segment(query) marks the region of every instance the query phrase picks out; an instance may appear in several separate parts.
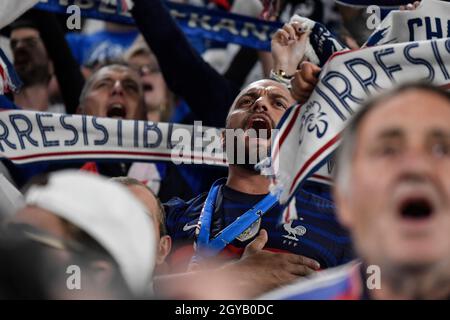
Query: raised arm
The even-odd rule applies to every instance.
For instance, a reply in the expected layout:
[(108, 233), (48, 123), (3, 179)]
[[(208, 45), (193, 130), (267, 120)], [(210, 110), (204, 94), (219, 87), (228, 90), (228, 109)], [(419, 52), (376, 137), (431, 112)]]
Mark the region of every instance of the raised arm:
[(170, 89), (186, 101), (199, 120), (203, 121), (205, 125), (223, 127), (230, 106), (238, 93), (239, 88), (226, 79), (202, 59), (200, 55), (192, 48), (181, 29), (177, 25), (164, 5), (161, 0), (134, 0), (132, 14), (138, 27), (149, 46), (157, 57), (163, 75)]
[(68, 114), (75, 114), (79, 103), (79, 98), (85, 81), (79, 66), (72, 53), (65, 39), (63, 30), (54, 14), (37, 10), (32, 11), (32, 18), (39, 28), (40, 34), (46, 48), (49, 56), (53, 63), (56, 77), (58, 81), (64, 103)]

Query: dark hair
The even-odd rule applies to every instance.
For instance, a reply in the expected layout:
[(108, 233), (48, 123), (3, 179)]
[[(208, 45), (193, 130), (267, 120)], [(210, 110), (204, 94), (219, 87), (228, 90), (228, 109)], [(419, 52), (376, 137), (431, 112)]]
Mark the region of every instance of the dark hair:
[(35, 29), (39, 31), (39, 29), (36, 23), (32, 20), (30, 19), (20, 18), (18, 19), (9, 25), (10, 32), (11, 32), (16, 29), (27, 28)]
[(147, 186), (141, 182), (136, 179), (130, 177), (120, 176), (122, 177), (117, 177), (111, 178), (112, 181), (120, 183), (123, 185), (128, 186), (140, 186), (144, 188), (151, 193), (154, 197), (157, 203), (158, 207), (158, 218), (160, 233), (160, 237), (167, 235), (167, 230), (165, 222), (166, 218), (166, 215), (165, 210), (160, 200), (154, 192)]

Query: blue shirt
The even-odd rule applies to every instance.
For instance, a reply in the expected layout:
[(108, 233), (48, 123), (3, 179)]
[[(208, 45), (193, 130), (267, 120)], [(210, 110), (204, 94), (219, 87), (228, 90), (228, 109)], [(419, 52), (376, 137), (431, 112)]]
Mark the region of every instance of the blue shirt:
[[(280, 205), (275, 206), (262, 217), (260, 225), (256, 227), (250, 238), (241, 240), (236, 239), (225, 248), (222, 256), (229, 258), (238, 258), (242, 253), (245, 246), (255, 238), (259, 230), (263, 228), (268, 231), (268, 242), (265, 249), (274, 251), (287, 252), (306, 256), (318, 261), (322, 268), (334, 267), (350, 261), (353, 257), (353, 251), (348, 233), (336, 220), (334, 203), (329, 200), (309, 192), (304, 187), (296, 196), (296, 208), (298, 212), (298, 219), (288, 223), (281, 223), (280, 221), (284, 207)], [(177, 198), (173, 199), (165, 204), (167, 229), (169, 234), (173, 239), (175, 256), (177, 250), (181, 249), (186, 252), (184, 247), (191, 246), (195, 240), (195, 231), (203, 204), (208, 194), (204, 193), (187, 202)], [(224, 185), (219, 192), (219, 195), (212, 218), (211, 235), (214, 236), (262, 199), (265, 195), (256, 195), (246, 194), (232, 189)]]

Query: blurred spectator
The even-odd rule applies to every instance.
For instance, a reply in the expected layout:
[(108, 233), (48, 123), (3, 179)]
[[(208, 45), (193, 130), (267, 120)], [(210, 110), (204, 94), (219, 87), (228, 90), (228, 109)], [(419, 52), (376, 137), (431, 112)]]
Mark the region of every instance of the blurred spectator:
[(79, 113), (95, 116), (126, 119), (141, 120), (145, 119), (144, 112), (143, 90), (139, 75), (133, 70), (125, 65), (112, 64), (101, 68), (96, 72), (87, 80), (80, 97)]
[[(139, 297), (149, 292), (155, 259), (155, 237), (152, 222), (142, 204), (125, 188), (98, 176), (86, 173), (66, 171), (54, 174), (31, 185), (25, 194), (26, 207), (18, 211), (7, 223), (8, 230), (13, 234), (20, 234), (33, 241), (52, 249), (52, 262), (57, 271), (52, 279), (50, 272), (47, 276), (52, 280), (45, 289), (50, 291), (54, 298), (116, 298)], [(68, 267), (73, 265), (80, 268), (80, 290), (71, 290), (63, 276)]]
[(55, 264), (50, 250), (36, 242), (26, 238), (16, 232), (7, 233), (3, 231), (0, 234), (0, 300), (9, 300), (48, 299), (58, 298), (50, 291), (49, 284), (55, 282), (63, 283), (62, 279), (64, 271)]
[(153, 225), (155, 229), (156, 245), (156, 258), (155, 275), (159, 275), (169, 273), (168, 265), (165, 261), (171, 250), (171, 239), (167, 232), (166, 223), (166, 214), (163, 206), (157, 196), (153, 192), (152, 190), (142, 183), (135, 179), (128, 177), (116, 177), (111, 180), (120, 183), (128, 188), (145, 206), (153, 222)]
[(72, 114), (75, 113), (78, 106), (80, 93), (84, 84), (84, 78), (80, 70), (80, 67), (74, 58), (64, 37), (65, 31), (65, 24), (62, 24), (55, 13), (34, 9), (25, 13), (19, 20), (25, 19), (33, 22), (39, 33), (48, 55), (51, 59), (54, 71), (54, 75), (50, 81), (49, 88), (49, 111)]
[(409, 84), (397, 88), (366, 103), (348, 125), (337, 160), (335, 199), (337, 204), (339, 220), (349, 228), (360, 261), (319, 275), (309, 282), (295, 284), (263, 297), (269, 299), (447, 299), (450, 295), (450, 214), (449, 194), (450, 178), (450, 133), (448, 124), (450, 120), (450, 94), (443, 89), (423, 84)]
[(19, 76), (24, 84), (19, 93), (15, 94), (15, 103), (25, 108), (40, 111), (46, 111), (49, 105), (49, 93), (48, 86), (53, 73), (52, 65), (50, 61), (36, 25), (32, 21), (26, 20), (18, 20), (11, 25), (10, 45), (13, 54), (14, 66)]
[[(147, 46), (142, 36), (139, 36), (130, 49), (126, 52), (125, 59), (128, 63), (130, 67), (137, 71), (141, 77), (143, 87), (146, 112), (146, 119), (150, 121), (161, 122), (168, 122), (173, 114), (176, 102), (174, 94), (170, 92), (163, 77), (157, 60), (155, 56)], [(188, 108), (185, 112), (189, 112)]]

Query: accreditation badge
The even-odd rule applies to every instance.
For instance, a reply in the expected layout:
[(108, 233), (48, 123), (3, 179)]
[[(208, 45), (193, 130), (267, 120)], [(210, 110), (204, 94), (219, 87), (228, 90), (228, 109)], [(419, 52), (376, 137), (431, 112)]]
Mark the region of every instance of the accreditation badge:
[(254, 237), (258, 234), (260, 228), (261, 222), (261, 218), (259, 218), (259, 219), (252, 224), (252, 225), (239, 235), (236, 239), (237, 239), (242, 242), (244, 242)]

